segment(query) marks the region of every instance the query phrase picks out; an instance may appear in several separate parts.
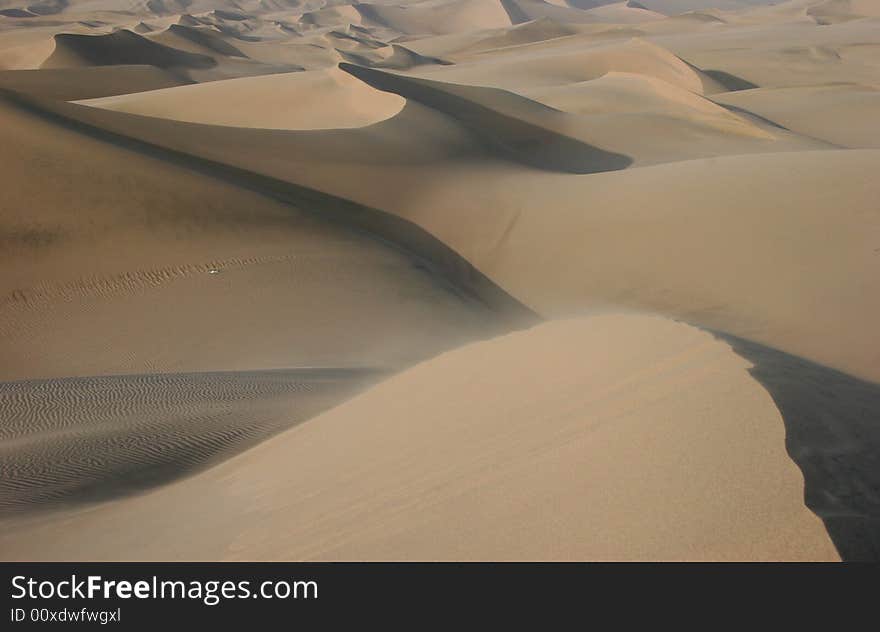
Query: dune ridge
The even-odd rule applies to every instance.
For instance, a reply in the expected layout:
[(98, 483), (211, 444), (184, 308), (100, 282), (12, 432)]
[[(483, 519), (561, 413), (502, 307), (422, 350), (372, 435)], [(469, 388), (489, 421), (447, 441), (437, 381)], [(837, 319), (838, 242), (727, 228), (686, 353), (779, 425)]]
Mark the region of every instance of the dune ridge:
[[(582, 321), (558, 322), (450, 352), (393, 378), (344, 405), (197, 476), (150, 494), (63, 518), (64, 530), (42, 525), (0, 535), (1, 550), (24, 555), (113, 559), (124, 551), (144, 559), (563, 559), (836, 559), (837, 555), (819, 520), (802, 505), (802, 475), (784, 453), (783, 422), (768, 395), (747, 373), (748, 364), (709, 334), (659, 318), (634, 315), (602, 315)], [(72, 548), (70, 535), (85, 528), (100, 536), (84, 549)], [(211, 515), (212, 530), (192, 539), (198, 522), (187, 515)], [(137, 550), (130, 547), (143, 529), (152, 533)], [(627, 508), (637, 506), (652, 520), (635, 520)], [(333, 472), (325, 468), (329, 450), (335, 455)], [(27, 541), (50, 543), (38, 551)], [(175, 548), (180, 541), (190, 542), (185, 552)], [(174, 538), (161, 537), (171, 528)]]
[(873, 343), (880, 314), (877, 99), (880, 82), (880, 18), (869, 0), (425, 0), (363, 3), (209, 0), (0, 2), (0, 512), (0, 557), (7, 559), (511, 559), (879, 559), (880, 534), (880, 354)]

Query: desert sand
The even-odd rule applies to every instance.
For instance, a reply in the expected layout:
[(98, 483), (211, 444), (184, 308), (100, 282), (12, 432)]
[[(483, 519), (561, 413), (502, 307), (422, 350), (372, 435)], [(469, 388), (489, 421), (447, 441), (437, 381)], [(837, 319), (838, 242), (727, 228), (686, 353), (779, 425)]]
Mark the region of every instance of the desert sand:
[(871, 0), (384, 0), (356, 3), (245, 0), (0, 2), (0, 559), (648, 559), (669, 560), (878, 559), (880, 553), (880, 180), (880, 7)]

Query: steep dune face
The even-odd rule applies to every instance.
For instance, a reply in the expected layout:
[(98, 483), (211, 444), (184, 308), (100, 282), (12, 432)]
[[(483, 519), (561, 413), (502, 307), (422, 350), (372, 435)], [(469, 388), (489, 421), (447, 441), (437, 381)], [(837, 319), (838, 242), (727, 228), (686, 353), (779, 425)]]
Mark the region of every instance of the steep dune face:
[(512, 93), (492, 88), (471, 87), (404, 77), (342, 63), (341, 68), (379, 88), (418, 101), (455, 119), (470, 130), (515, 159), (535, 167), (579, 173), (589, 173), (624, 168), (632, 162), (628, 157), (601, 149), (568, 134), (564, 115)]
[[(580, 321), (560, 322), (450, 352), (391, 379), (346, 404), (201, 475), (151, 494), (26, 529), (4, 529), (0, 542), (4, 555), (41, 558), (255, 559), (837, 559), (837, 555), (819, 520), (802, 503), (803, 476), (785, 453), (783, 420), (767, 393), (747, 372), (749, 364), (708, 333), (655, 317), (607, 315)], [(211, 530), (198, 528), (209, 519)]]
[(188, 84), (187, 80), (171, 72), (152, 66), (143, 65), (139, 66), (101, 66), (78, 68), (50, 69), (10, 71), (0, 71), (0, 87), (41, 97), (59, 100), (71, 100), (95, 98), (121, 94), (129, 94), (162, 89)]
[(170, 26), (166, 31), (151, 36), (152, 40), (176, 49), (183, 50), (194, 53), (208, 55), (217, 54), (235, 57), (246, 57), (243, 52), (225, 38), (216, 30), (210, 27), (190, 27), (175, 24)]
[(156, 66), (161, 68), (182, 67), (205, 69), (216, 65), (216, 61), (209, 56), (187, 52), (159, 44), (130, 31), (122, 30), (110, 34), (93, 36), (68, 34), (55, 35), (55, 50), (43, 64), (42, 68), (59, 68), (127, 64), (143, 64)]
[(332, 69), (248, 78), (206, 83), (191, 87), (187, 90), (161, 90), (148, 93), (87, 101), (86, 105), (118, 111), (215, 125), (248, 126), (282, 129), (311, 129), (361, 127), (389, 118), (401, 110), (405, 102), (402, 96), (377, 90), (337, 69)]
[[(405, 364), (493, 329), (492, 308), (457, 287), (419, 258), (314, 215), (163, 160), (78, 133), (8, 102), (3, 105), (6, 196), (2, 197), (2, 308), (0, 312), (4, 379), (167, 371), (219, 370), (305, 366), (390, 366)], [(359, 327), (350, 328), (344, 314), (359, 313)], [(150, 305), (174, 305), (174, 309), (158, 311)]]
[(6, 70), (31, 69), (37, 69), (54, 50), (54, 43), (53, 36), (57, 32), (56, 28), (44, 26), (35, 26), (24, 29), (10, 28), (1, 28), (6, 25), (0, 24), (0, 69)]
[(431, 64), (450, 65), (450, 62), (439, 58), (421, 55), (408, 48), (398, 44), (394, 44), (387, 46), (363, 53), (348, 51), (348, 52), (337, 49), (343, 59), (356, 65), (385, 69), (406, 70), (418, 66)]
[(317, 10), (303, 13), (299, 21), (300, 24), (309, 27), (331, 27), (350, 24), (361, 24), (361, 15), (354, 6), (339, 6), (337, 7), (327, 7)]
[[(803, 151), (725, 158), (578, 177), (510, 166), (513, 155), (473, 135), (473, 127), (454, 129), (427, 114), (416, 119), (396, 117), (369, 129), (333, 132), (333, 137), (292, 132), (285, 135), (229, 130), (223, 134), (166, 121), (126, 119), (117, 114), (78, 108), (64, 110), (66, 115), (185, 152), (234, 165), (394, 213), (417, 224), (455, 250), (523, 302), (543, 314), (566, 314), (597, 304), (623, 304), (674, 314), (694, 322), (751, 338), (870, 379), (878, 377), (876, 353), (862, 343), (880, 313), (870, 271), (876, 237), (875, 186), (866, 174), (876, 167), (876, 152)], [(412, 133), (417, 129), (429, 130), (433, 152)], [(832, 229), (842, 250), (822, 246)], [(742, 209), (741, 186), (748, 181), (748, 208)], [(517, 135), (499, 116), (494, 128)], [(269, 150), (270, 160), (247, 149), (247, 145)], [(833, 200), (845, 190), (848, 202), (842, 210)], [(499, 113), (519, 101), (492, 103)], [(822, 332), (838, 331), (833, 340)], [(612, 268), (615, 274), (595, 274)]]
[[(636, 74), (609, 73), (595, 80), (524, 93), (538, 97), (534, 101), (512, 92), (491, 88), (454, 84), (373, 71), (343, 63), (342, 68), (378, 88), (402, 95), (448, 115), (519, 161), (539, 168), (578, 173), (594, 173), (625, 168), (633, 164), (642, 165), (716, 155), (799, 150), (823, 147), (822, 143), (799, 138), (778, 127), (741, 117), (699, 96), (663, 81)], [(560, 99), (572, 112), (562, 112), (546, 105), (559, 105)]]
[(726, 91), (717, 82), (660, 46), (639, 38), (627, 41), (591, 45), (586, 37), (554, 39), (551, 44), (525, 45), (514, 51), (508, 51), (494, 59), (465, 62), (446, 68), (426, 67), (417, 71), (419, 75), (451, 82), (492, 86), (515, 90), (519, 88), (542, 87), (587, 81), (613, 71), (648, 75), (692, 92), (707, 93)]
[(375, 381), (382, 373), (353, 369), (285, 369), (257, 371), (150, 374), (29, 380), (0, 383), (0, 411), (4, 422), (0, 432), (0, 515), (21, 517), (77, 505), (105, 501), (141, 491), (208, 466), (323, 411)]

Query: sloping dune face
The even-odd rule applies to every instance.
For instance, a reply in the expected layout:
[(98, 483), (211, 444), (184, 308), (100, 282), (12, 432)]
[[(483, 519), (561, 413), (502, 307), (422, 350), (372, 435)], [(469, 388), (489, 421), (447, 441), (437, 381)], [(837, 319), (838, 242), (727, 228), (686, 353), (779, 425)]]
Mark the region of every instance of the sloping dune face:
[(122, 30), (115, 33), (101, 36), (69, 35), (65, 34), (56, 36), (56, 44), (54, 52), (43, 64), (43, 68), (56, 68), (101, 65), (140, 64), (148, 64), (163, 68), (179, 66), (201, 68), (209, 68), (216, 64), (210, 57), (167, 47), (147, 39), (130, 31)]
[(284, 0), (0, 2), (0, 532), (1, 557), (393, 559), (880, 559), (880, 351), (875, 343), (880, 315), (880, 125), (880, 17), (874, 0), (381, 0), (366, 3)]
[(85, 101), (85, 105), (125, 112), (192, 122), (229, 126), (283, 129), (310, 129), (363, 127), (394, 116), (404, 107), (405, 99), (398, 95), (377, 90), (338, 69), (322, 70), (236, 79), (188, 86), (183, 90), (158, 90), (145, 93)]
[[(311, 366), (393, 366), (444, 347), (447, 334), (457, 341), (492, 325), (491, 309), (477, 296), (464, 293), (421, 257), (387, 245), (340, 224), (174, 164), (154, 156), (54, 124), (12, 101), (5, 102), (2, 152), (7, 152), (6, 186), (15, 190), (3, 199), (2, 329), (5, 379), (188, 370), (217, 370)], [(357, 332), (348, 326), (344, 314), (360, 314)], [(174, 305), (174, 309), (156, 311), (151, 305)], [(37, 218), (28, 210), (35, 206), (44, 210)], [(429, 324), (444, 321), (442, 334)], [(370, 321), (379, 327), (366, 336)]]
[[(23, 557), (142, 558), (343, 559), (836, 559), (836, 553), (818, 518), (803, 505), (803, 477), (785, 453), (783, 420), (769, 395), (748, 373), (749, 364), (708, 333), (653, 316), (606, 315), (583, 320), (552, 323), (442, 355), (397, 376), (348, 403), (199, 476), (155, 493), (65, 519), (62, 528), (48, 526), (0, 538), (3, 550)], [(91, 532), (88, 543), (69, 535)]]

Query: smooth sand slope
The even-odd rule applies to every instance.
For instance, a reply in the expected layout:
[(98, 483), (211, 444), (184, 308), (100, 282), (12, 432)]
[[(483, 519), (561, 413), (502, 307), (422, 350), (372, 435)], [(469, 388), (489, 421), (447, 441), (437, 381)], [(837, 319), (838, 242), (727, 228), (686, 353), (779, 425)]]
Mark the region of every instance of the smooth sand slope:
[[(868, 379), (880, 379), (877, 349), (863, 341), (872, 337), (880, 312), (880, 281), (874, 272), (880, 220), (877, 210), (878, 183), (870, 176), (880, 164), (880, 155), (871, 150), (838, 151), (833, 146), (782, 130), (778, 139), (754, 138), (756, 144), (770, 143), (779, 153), (745, 154), (621, 170), (627, 155), (577, 139), (577, 129), (555, 127), (559, 113), (535, 108), (513, 94), (485, 103), (453, 96), (418, 95), (430, 109), (409, 109), (383, 123), (355, 131), (269, 133), (258, 130), (219, 130), (70, 106), (54, 108), (67, 116), (335, 195), (406, 217), (451, 247), (511, 294), (543, 316), (569, 315), (596, 305), (616, 304), (666, 313), (767, 344)], [(528, 152), (530, 139), (540, 147), (558, 145), (556, 152)], [(456, 126), (436, 116), (434, 107), (451, 114)], [(607, 173), (569, 175), (587, 170)]]
[(284, 129), (348, 128), (365, 126), (392, 117), (404, 107), (405, 99), (398, 95), (377, 90), (336, 68), (330, 69), (218, 81), (190, 86), (188, 90), (161, 90), (86, 101), (85, 105), (119, 111), (178, 120), (219, 125)]
[(580, 321), (559, 322), (449, 352), (397, 376), (344, 405), (196, 477), (141, 497), (61, 516), (48, 525), (7, 526), (0, 537), (3, 556), (20, 558), (151, 559), (836, 559), (837, 555), (818, 518), (803, 505), (803, 477), (785, 453), (785, 427), (771, 396), (747, 373), (750, 364), (709, 333), (660, 318), (631, 315), (604, 315)]
[[(880, 349), (874, 342), (880, 315), (880, 140), (875, 116), (880, 79), (880, 18), (872, 0), (553, 0), (393, 0), (370, 3), (80, 0), (32, 5), (0, 0), (0, 472), (0, 558), (325, 559), (877, 559), (880, 555)], [(547, 319), (581, 318), (496, 338)], [(244, 454), (240, 451), (307, 420)]]
[(719, 103), (738, 107), (770, 119), (800, 134), (827, 141), (840, 147), (855, 148), (880, 148), (880, 127), (876, 123), (876, 114), (880, 106), (880, 86), (852, 84), (760, 89), (740, 91), (717, 96), (715, 100)]
[(151, 65), (139, 66), (101, 66), (78, 69), (50, 69), (7, 71), (0, 71), (0, 87), (11, 90), (59, 100), (72, 100), (103, 97), (119, 94), (128, 94), (184, 85), (190, 82), (184, 78)]
[(4, 422), (0, 432), (0, 514), (17, 515), (55, 509), (65, 505), (101, 501), (152, 487), (231, 455), (328, 408), (379, 378), (380, 373), (345, 369), (274, 370), (270, 371), (144, 374), (122, 376), (0, 382), (0, 413)]
[[(3, 265), (0, 308), (4, 379), (166, 371), (231, 370), (309, 366), (392, 366), (413, 361), (492, 330), (496, 326), (492, 309), (420, 259), (344, 226), (145, 153), (79, 133), (8, 102), (2, 105), (4, 119), (2, 151), (7, 153), (2, 218)], [(359, 314), (357, 328), (347, 318)]]

